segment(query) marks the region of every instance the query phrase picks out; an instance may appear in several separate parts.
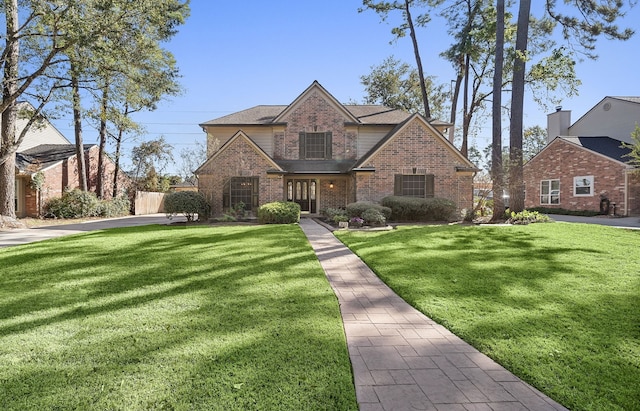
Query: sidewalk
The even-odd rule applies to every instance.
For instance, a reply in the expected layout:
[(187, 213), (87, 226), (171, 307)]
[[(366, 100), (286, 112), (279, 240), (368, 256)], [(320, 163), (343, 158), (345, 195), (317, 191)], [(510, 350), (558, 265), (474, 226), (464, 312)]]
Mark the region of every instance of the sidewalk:
[(410, 306), (385, 285), (363, 262), (326, 229), (310, 218), (302, 218), (299, 224), (308, 238), (339, 300), (353, 369), (358, 403), (361, 411), (378, 410), (478, 410), (566, 410), (561, 406), (524, 382), (444, 328)]

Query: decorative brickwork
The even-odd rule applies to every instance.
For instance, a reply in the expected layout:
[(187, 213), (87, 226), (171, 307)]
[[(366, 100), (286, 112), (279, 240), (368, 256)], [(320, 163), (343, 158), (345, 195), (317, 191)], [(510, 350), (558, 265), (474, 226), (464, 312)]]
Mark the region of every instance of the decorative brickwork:
[(457, 172), (456, 167), (468, 167), (452, 148), (443, 143), (442, 138), (417, 118), (408, 124), (363, 166), (375, 168), (375, 173), (359, 173), (356, 178), (356, 197), (360, 200), (378, 202), (383, 198), (394, 194), (394, 174), (413, 173), (414, 167), (417, 172), (434, 175), (434, 193), (435, 197), (447, 198), (455, 202), (460, 213), (472, 207), (472, 185), (473, 175), (469, 172)]
[(347, 133), (344, 122), (349, 120), (318, 91), (314, 91), (304, 100), (299, 103), (283, 120), (287, 122), (287, 126), (282, 144), (277, 140), (274, 155), (278, 158), (294, 160), (299, 158), (299, 132), (331, 132), (333, 141), (332, 150), (334, 160), (350, 159), (355, 160), (357, 155), (357, 139), (355, 133)]
[(266, 171), (272, 169), (273, 165), (243, 136), (239, 135), (236, 139), (231, 141), (224, 150), (220, 151), (211, 162), (207, 163), (204, 168), (200, 170), (201, 174), (199, 180), (199, 190), (208, 200), (212, 208), (212, 215), (221, 215), (223, 212), (222, 195), (225, 184), (232, 177), (259, 177), (259, 198), (260, 204), (276, 201), (282, 201), (284, 197), (283, 181), (281, 176), (269, 176)]
[[(525, 198), (525, 208), (545, 206), (543, 207), (577, 210), (600, 211), (601, 198), (607, 198), (611, 204), (615, 203), (618, 215), (636, 215), (640, 213), (639, 196), (640, 190), (637, 179), (624, 177), (628, 172), (626, 165), (605, 156), (593, 152), (561, 139), (554, 139), (545, 149), (524, 165), (524, 177), (526, 193)], [(560, 180), (560, 197), (559, 204), (540, 204), (540, 181), (551, 179)], [(574, 177), (593, 176), (592, 196), (574, 196)]]

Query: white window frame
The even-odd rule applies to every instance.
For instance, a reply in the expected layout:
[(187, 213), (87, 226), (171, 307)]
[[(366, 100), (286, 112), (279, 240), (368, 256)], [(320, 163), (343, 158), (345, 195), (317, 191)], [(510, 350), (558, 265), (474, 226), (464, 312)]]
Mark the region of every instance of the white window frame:
[[(573, 195), (576, 197), (590, 197), (594, 195), (594, 176), (593, 175), (589, 176), (577, 176), (573, 178)], [(587, 188), (589, 192), (587, 194), (584, 189)]]
[[(548, 179), (546, 180), (540, 180), (540, 205), (560, 205), (560, 179)], [(548, 187), (548, 192), (544, 194), (544, 188), (545, 182)], [(557, 190), (552, 189), (554, 182), (557, 182)], [(553, 202), (554, 197), (557, 198), (557, 202)], [(546, 202), (544, 200), (546, 196)]]

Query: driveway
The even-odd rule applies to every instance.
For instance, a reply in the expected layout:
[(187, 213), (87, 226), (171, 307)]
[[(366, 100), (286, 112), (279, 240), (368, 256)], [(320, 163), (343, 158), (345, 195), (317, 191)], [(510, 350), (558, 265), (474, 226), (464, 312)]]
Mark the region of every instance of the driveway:
[(62, 236), (97, 230), (112, 228), (137, 226), (155, 224), (169, 224), (173, 222), (179, 222), (186, 221), (186, 218), (182, 216), (176, 216), (170, 221), (165, 214), (150, 214), (152, 215), (129, 216), (117, 218), (96, 220), (88, 221), (80, 223), (55, 225), (26, 229), (19, 229), (4, 231), (0, 231), (0, 248), (35, 242)]
[(635, 229), (640, 229), (640, 217), (618, 217), (602, 216), (588, 217), (564, 215), (548, 215), (554, 220), (560, 222), (595, 224), (617, 227)]

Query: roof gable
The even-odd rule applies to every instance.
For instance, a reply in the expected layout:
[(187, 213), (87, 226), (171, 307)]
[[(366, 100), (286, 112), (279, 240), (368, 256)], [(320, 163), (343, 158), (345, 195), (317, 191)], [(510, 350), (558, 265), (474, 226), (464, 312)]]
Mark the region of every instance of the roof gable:
[(280, 171), (285, 171), (263, 150), (262, 150), (244, 131), (240, 130), (235, 133), (233, 137), (227, 141), (224, 145), (204, 162), (193, 174), (198, 174), (231, 146), (235, 142), (238, 140), (243, 140), (247, 144), (268, 162), (272, 165), (275, 170)]
[(622, 146), (622, 141), (607, 137), (568, 137), (558, 136), (550, 142), (539, 152), (526, 163), (529, 164), (548, 150), (553, 150), (553, 147), (558, 144), (571, 144), (591, 153), (608, 158), (608, 159), (619, 163), (630, 168), (626, 155), (632, 150)]
[(449, 149), (464, 164), (470, 169), (477, 170), (477, 167), (469, 160), (447, 139), (430, 123), (425, 118), (419, 114), (413, 114), (403, 122), (399, 124), (375, 145), (353, 166), (357, 169), (368, 162), (391, 141), (413, 122), (420, 122), (425, 127), (430, 130), (432, 134), (441, 144)]
[(627, 163), (627, 156), (632, 150), (623, 146), (621, 141), (608, 137), (559, 137), (565, 140), (591, 151), (609, 158), (623, 163)]
[(623, 104), (638, 105), (640, 109), (640, 97), (625, 96), (606, 96), (591, 108), (570, 126), (570, 128), (575, 126), (582, 122), (586, 119), (592, 114), (600, 108), (608, 112), (607, 104), (610, 108), (612, 103), (619, 102)]
[(304, 101), (315, 92), (319, 93), (325, 101), (326, 101), (331, 105), (344, 117), (346, 122), (360, 123), (360, 121), (343, 105), (315, 80), (305, 91), (301, 94), (274, 119), (274, 122), (283, 122), (287, 115), (297, 108)]

